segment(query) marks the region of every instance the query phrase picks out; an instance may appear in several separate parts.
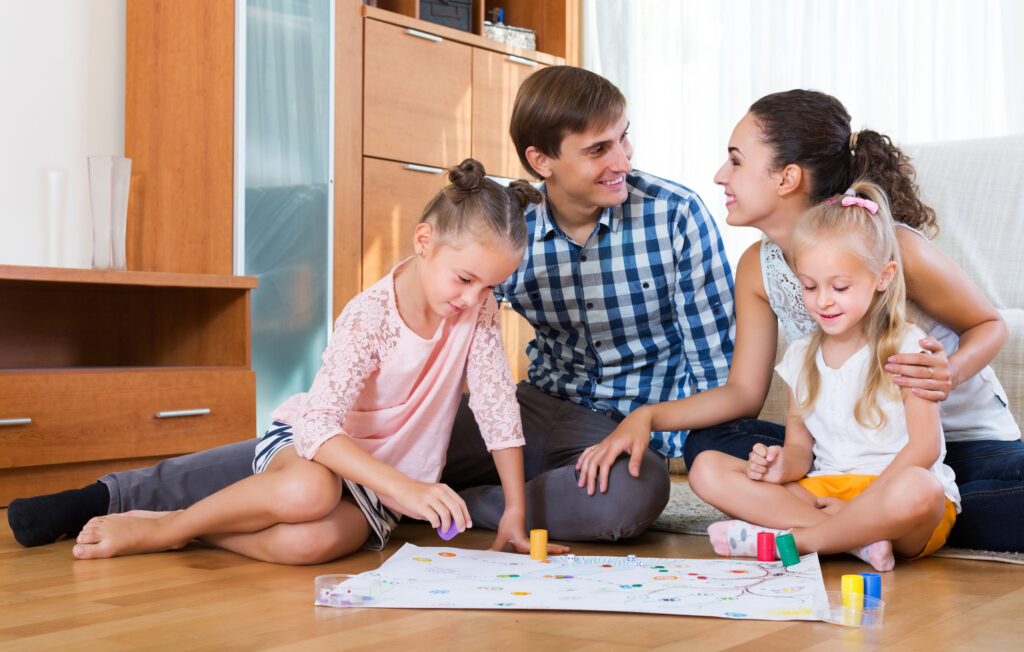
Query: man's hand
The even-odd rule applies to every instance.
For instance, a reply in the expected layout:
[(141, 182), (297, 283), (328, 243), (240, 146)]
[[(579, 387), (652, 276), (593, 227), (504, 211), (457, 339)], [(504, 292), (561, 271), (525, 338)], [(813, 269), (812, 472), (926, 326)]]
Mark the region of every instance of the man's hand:
[(579, 473), (578, 487), (586, 486), (588, 495), (593, 495), (595, 491), (595, 480), (601, 493), (607, 491), (610, 468), (622, 453), (630, 455), (629, 472), (634, 478), (639, 476), (643, 455), (650, 442), (651, 424), (646, 410), (640, 408), (629, 416), (611, 433), (601, 442), (584, 450), (574, 467)]
[(757, 442), (748, 457), (748, 467), (747, 474), (751, 479), (776, 484), (781, 484), (784, 469), (783, 454), (783, 447), (777, 445), (767, 446)]

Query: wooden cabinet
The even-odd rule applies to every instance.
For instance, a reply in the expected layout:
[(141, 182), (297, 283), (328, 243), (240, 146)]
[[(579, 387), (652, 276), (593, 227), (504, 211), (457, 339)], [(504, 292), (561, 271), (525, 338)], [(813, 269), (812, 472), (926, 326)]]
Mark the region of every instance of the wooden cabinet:
[(0, 506), (15, 497), (48, 493), (87, 484), (108, 471), (153, 463), (159, 459), (255, 436), (255, 378), (250, 359), (249, 293), (257, 281), (251, 277), (0, 266), (0, 301), (6, 316), (0, 323)]
[[(514, 99), (523, 80), (543, 66), (578, 62), (578, 3), (574, 0), (514, 2), (506, 7), (507, 22), (536, 30), (539, 50), (524, 50), (481, 37), (484, 0), (474, 2), (474, 34), (416, 19), (419, 3), (409, 0), (380, 1), (378, 8), (339, 3), (336, 16), (336, 114), (335, 169), (340, 171), (335, 188), (334, 308), (336, 315), (357, 292), (371, 285), (411, 252), (412, 231), (429, 199), (444, 185), (443, 170), (470, 156), (480, 160), (491, 175), (509, 178), (530, 178), (518, 160), (508, 132)], [(523, 379), (526, 371), (525, 345), (533, 336), (532, 327), (507, 308), (502, 311), (503, 332), (515, 376)], [(354, 127), (361, 124), (362, 141), (352, 137)]]
[(520, 86), (527, 77), (543, 66), (537, 61), (509, 54), (473, 48), (473, 119), (472, 148), (473, 156), (484, 163), (489, 173), (502, 177), (531, 179), (532, 177), (522, 165), (511, 141), (509, 127), (514, 99)]
[(435, 36), (429, 33), (368, 19), (365, 25), (364, 121), (364, 155), (434, 165), (443, 165), (463, 160), (471, 154), (472, 78), (473, 55), (470, 47)]

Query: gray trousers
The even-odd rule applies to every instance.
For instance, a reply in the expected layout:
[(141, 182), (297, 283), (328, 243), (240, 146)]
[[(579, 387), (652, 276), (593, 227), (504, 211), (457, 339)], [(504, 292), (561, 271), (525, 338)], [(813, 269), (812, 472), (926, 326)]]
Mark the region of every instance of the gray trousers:
[[(608, 492), (588, 496), (585, 488), (578, 488), (574, 464), (585, 447), (601, 442), (618, 424), (615, 420), (572, 402), (551, 396), (524, 382), (518, 385), (517, 395), (521, 408), (526, 444), (523, 450), (526, 483), (528, 528), (546, 528), (553, 540), (618, 540), (640, 535), (658, 516), (668, 502), (670, 481), (665, 461), (650, 449), (645, 453), (639, 479), (628, 474), (627, 457), (621, 457), (610, 470)], [(110, 514), (136, 509), (155, 510), (182, 509), (251, 474), (256, 438), (166, 460), (153, 466), (108, 474), (99, 479), (110, 490)], [(467, 400), (464, 396), (455, 421), (441, 481), (455, 488), (466, 501), (475, 526), (496, 530), (504, 510), (504, 497), (496, 467), (481, 438)]]
[[(615, 540), (638, 536), (658, 517), (669, 499), (670, 482), (666, 461), (650, 449), (644, 453), (639, 478), (633, 478), (628, 471), (628, 457), (621, 456), (611, 468), (607, 492), (588, 496), (586, 488), (577, 487), (578, 475), (574, 467), (579, 456), (586, 447), (600, 442), (619, 425), (614, 419), (572, 402), (549, 395), (522, 381), (517, 390), (526, 442), (523, 449), (527, 502), (527, 527), (547, 529), (551, 539), (572, 541)], [(467, 503), (474, 525), (496, 530), (504, 510), (504, 497), (495, 465), (480, 436), (478, 428), (464, 396), (457, 415), (441, 481), (453, 487)]]

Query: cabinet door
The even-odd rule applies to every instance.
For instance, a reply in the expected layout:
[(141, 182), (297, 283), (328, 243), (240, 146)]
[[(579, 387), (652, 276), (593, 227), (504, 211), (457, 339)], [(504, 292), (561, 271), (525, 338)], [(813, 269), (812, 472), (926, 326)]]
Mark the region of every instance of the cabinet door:
[(363, 213), (363, 288), (369, 287), (386, 274), (393, 266), (412, 253), (413, 230), (427, 204), (447, 181), (443, 169), (369, 158), (364, 158)]
[(532, 178), (521, 164), (509, 135), (509, 124), (516, 95), (520, 86), (529, 75), (540, 69), (541, 64), (525, 59), (474, 47), (473, 60), (473, 115), (472, 156), (483, 163), (489, 174), (513, 178)]
[(366, 19), (365, 23), (364, 102), (364, 155), (445, 167), (457, 164), (471, 154), (472, 90), (472, 47), (444, 40), (425, 33)]
[(507, 303), (502, 303), (500, 311), (501, 329), (504, 346), (510, 365), (513, 377), (516, 382), (526, 379), (529, 361), (525, 351), (527, 343), (534, 338), (534, 330), (528, 321), (512, 309)]

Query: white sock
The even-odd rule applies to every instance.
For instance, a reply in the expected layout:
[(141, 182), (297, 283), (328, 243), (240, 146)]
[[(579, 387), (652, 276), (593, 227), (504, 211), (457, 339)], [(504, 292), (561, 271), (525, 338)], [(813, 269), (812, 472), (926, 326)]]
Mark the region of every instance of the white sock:
[(887, 540), (882, 540), (860, 547), (849, 550), (848, 553), (870, 564), (876, 571), (883, 572), (889, 571), (893, 569), (895, 564), (891, 541)]
[(757, 557), (757, 534), (763, 532), (770, 532), (777, 536), (785, 533), (788, 531), (757, 526), (741, 520), (729, 520), (712, 523), (708, 528), (708, 532), (714, 551), (722, 556)]

